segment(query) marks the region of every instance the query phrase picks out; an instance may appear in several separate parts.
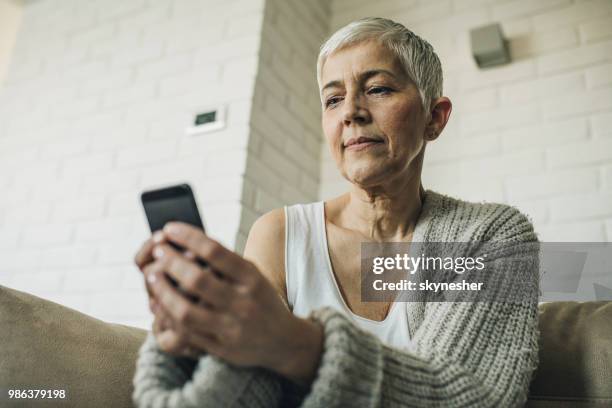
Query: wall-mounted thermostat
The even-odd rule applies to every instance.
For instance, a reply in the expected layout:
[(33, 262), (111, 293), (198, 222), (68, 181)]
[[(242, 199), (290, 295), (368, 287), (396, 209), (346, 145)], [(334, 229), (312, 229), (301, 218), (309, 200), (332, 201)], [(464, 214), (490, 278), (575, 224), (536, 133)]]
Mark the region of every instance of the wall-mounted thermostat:
[(197, 135), (223, 129), (225, 126), (225, 118), (226, 114), (224, 106), (219, 106), (213, 109), (203, 110), (194, 114), (193, 125), (185, 130), (188, 135)]

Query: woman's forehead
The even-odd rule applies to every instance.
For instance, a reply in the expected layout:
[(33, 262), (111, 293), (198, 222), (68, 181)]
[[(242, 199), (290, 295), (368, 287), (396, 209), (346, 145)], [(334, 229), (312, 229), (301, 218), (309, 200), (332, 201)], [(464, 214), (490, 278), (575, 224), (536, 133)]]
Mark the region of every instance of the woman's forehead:
[(328, 56), (322, 68), (321, 75), (323, 86), (330, 81), (342, 81), (344, 76), (348, 74), (359, 76), (361, 74), (377, 70), (383, 72), (388, 72), (399, 78), (404, 77), (404, 70), (399, 60), (395, 54), (386, 47), (380, 43), (375, 41), (368, 41), (349, 46), (336, 51)]

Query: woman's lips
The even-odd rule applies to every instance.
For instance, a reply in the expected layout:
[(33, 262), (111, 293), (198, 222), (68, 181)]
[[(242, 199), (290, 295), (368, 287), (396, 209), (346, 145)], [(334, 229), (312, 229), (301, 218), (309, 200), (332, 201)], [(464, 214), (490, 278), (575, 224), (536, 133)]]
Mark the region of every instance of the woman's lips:
[(362, 150), (371, 148), (376, 146), (377, 145), (381, 145), (384, 143), (381, 141), (366, 141), (359, 143), (355, 143), (345, 147), (346, 151), (360, 151)]

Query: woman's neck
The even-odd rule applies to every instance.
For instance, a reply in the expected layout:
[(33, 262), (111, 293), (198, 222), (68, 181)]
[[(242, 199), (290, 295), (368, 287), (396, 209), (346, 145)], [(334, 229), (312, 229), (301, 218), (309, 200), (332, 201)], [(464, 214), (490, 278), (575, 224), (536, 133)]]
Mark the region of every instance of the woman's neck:
[(412, 180), (407, 180), (406, 185), (393, 189), (380, 189), (374, 192), (354, 187), (347, 195), (342, 218), (351, 220), (351, 228), (356, 230), (373, 241), (390, 241), (401, 242), (411, 237), (421, 211), (425, 194), (420, 179)]

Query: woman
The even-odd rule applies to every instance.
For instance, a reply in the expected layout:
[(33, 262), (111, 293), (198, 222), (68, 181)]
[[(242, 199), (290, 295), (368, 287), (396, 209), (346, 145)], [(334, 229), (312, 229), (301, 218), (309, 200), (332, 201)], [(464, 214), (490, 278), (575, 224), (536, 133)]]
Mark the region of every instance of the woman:
[[(361, 406), (513, 406), (524, 404), (533, 369), (537, 366), (537, 302), (495, 303), (438, 303), (363, 302), (360, 296), (360, 243), (365, 242), (433, 242), (437, 241), (538, 242), (528, 218), (508, 205), (469, 203), (422, 188), (420, 179), (426, 144), (439, 136), (450, 117), (451, 101), (442, 95), (442, 73), (439, 60), (430, 45), (398, 23), (378, 18), (366, 18), (352, 23), (336, 32), (321, 48), (317, 68), (322, 105), (322, 126), (329, 148), (342, 175), (352, 184), (350, 191), (330, 201), (277, 209), (261, 217), (253, 226), (242, 258), (186, 224), (170, 223), (143, 246), (134, 259), (145, 275), (155, 318), (154, 331), (141, 350), (135, 382), (134, 400), (138, 406), (273, 406), (281, 404), (309, 407)], [(531, 251), (503, 256), (487, 260), (506, 276), (520, 268), (537, 285), (537, 264)], [(169, 273), (185, 291), (203, 300), (193, 304), (163, 277)], [(181, 255), (167, 243), (172, 241), (188, 249)], [(202, 269), (194, 258), (206, 259), (211, 267)]]

